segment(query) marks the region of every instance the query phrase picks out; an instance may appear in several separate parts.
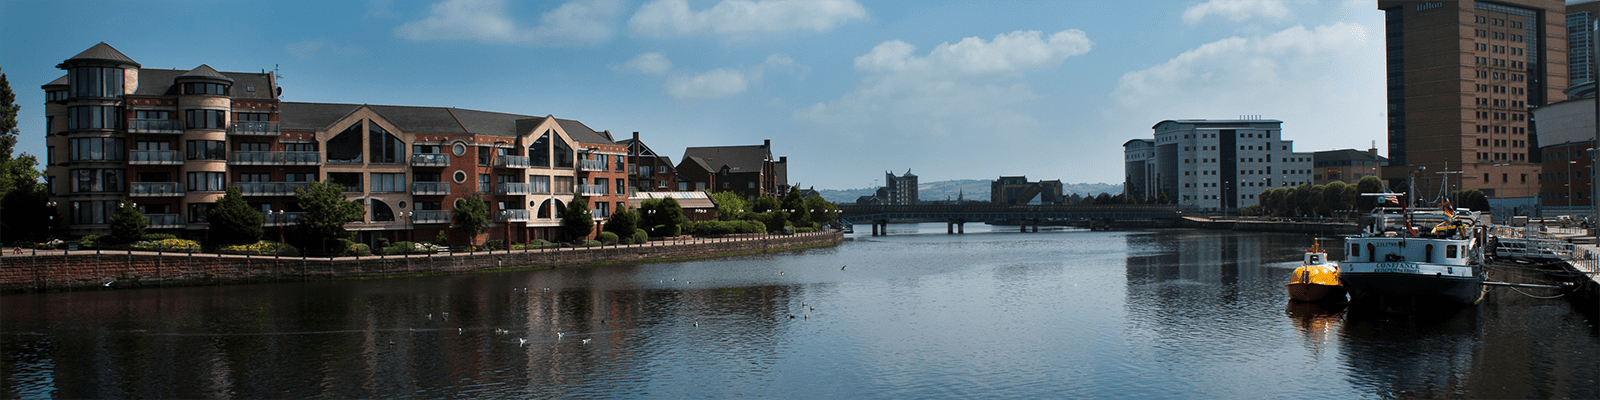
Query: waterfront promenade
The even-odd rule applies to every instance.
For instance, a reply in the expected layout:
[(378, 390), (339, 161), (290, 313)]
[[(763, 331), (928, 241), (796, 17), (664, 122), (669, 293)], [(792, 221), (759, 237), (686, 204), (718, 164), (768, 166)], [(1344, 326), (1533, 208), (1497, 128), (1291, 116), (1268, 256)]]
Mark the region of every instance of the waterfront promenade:
[(345, 257), (291, 257), (133, 251), (127, 250), (23, 250), (20, 255), (8, 250), (0, 259), (0, 292), (67, 290), (90, 288), (228, 284), (467, 273), (537, 268), (555, 268), (607, 263), (631, 263), (716, 257), (835, 245), (842, 241), (843, 233), (836, 230), (788, 235), (739, 235), (717, 238), (691, 238), (651, 241), (645, 244), (584, 247), (555, 247), (539, 249)]

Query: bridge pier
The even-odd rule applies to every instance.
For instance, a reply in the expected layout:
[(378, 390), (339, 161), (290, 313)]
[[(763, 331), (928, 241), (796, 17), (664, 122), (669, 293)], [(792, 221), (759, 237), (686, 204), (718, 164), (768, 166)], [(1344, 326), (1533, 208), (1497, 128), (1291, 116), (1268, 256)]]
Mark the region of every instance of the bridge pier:
[(873, 220), (872, 222), (873, 236), (887, 236), (887, 228), (888, 220)]
[(947, 220), (947, 234), (964, 234), (964, 220)]

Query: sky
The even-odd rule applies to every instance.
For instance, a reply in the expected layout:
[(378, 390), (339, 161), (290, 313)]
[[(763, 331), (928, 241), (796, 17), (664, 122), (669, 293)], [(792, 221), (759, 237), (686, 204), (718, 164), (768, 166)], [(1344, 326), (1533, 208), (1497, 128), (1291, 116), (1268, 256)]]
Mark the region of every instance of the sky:
[(754, 145), (770, 138), (774, 156), (788, 156), (790, 184), (819, 189), (853, 189), (881, 186), (884, 172), (915, 173), (922, 182), (1014, 176), (1079, 183), (1122, 183), (1122, 143), (1152, 136), (1152, 126), (1166, 119), (1233, 119), (1248, 115), (1283, 121), (1283, 134), (1301, 152), (1377, 146), (1385, 154), (1383, 14), (1372, 1), (1236, 0), (1184, 1), (982, 1), (730, 0), (418, 1), (291, 1), (152, 1), (134, 2), (0, 1), (0, 64), (21, 104), (19, 151), (43, 154), (44, 94), (40, 86), (65, 74), (54, 66), (103, 40), (147, 68), (191, 69), (203, 64), (225, 72), (278, 71), (283, 101), (454, 107), (578, 120), (623, 140), (636, 131), (650, 148), (678, 163), (686, 147)]

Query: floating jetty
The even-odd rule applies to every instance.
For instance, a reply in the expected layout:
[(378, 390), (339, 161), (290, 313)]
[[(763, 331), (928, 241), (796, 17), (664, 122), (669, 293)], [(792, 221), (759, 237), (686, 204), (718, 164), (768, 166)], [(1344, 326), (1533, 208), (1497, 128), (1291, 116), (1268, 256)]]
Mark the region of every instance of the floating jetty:
[[(1490, 231), (1493, 254), (1500, 263), (1508, 263), (1557, 266), (1566, 271), (1559, 271), (1573, 278), (1563, 283), (1572, 285), (1563, 289), (1564, 294), (1583, 298), (1578, 303), (1600, 308), (1600, 246), (1596, 246), (1596, 237), (1581, 228), (1549, 227), (1517, 227), (1494, 225)], [(1530, 286), (1515, 284), (1500, 284), (1500, 286)]]

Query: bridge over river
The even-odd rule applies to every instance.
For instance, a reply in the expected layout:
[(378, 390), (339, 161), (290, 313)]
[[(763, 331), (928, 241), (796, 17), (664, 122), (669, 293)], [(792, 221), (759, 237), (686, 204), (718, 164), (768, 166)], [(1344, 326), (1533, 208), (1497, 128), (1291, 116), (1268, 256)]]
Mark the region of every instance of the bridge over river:
[(1018, 222), (1022, 231), (1026, 232), (1030, 225), (1035, 233), (1040, 224), (1048, 222), (1088, 226), (1092, 229), (1109, 226), (1113, 221), (1150, 220), (1176, 220), (1182, 217), (1175, 205), (1013, 205), (974, 204), (970, 205), (929, 205), (873, 206), (841, 205), (839, 218), (852, 224), (861, 223), (871, 223), (874, 235), (886, 234), (889, 220), (946, 221), (949, 233), (964, 233), (964, 222)]

